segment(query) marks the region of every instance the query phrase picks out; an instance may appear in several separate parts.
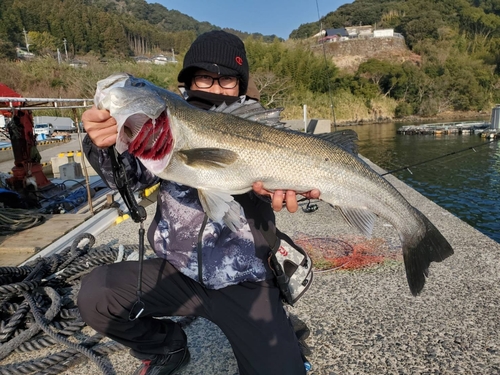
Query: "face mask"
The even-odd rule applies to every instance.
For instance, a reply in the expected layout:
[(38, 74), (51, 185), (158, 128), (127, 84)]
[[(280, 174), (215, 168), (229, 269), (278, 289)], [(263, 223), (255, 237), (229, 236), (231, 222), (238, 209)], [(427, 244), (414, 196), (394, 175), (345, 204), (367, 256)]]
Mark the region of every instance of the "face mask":
[(186, 101), (192, 105), (202, 109), (208, 110), (214, 106), (218, 107), (224, 102), (229, 105), (239, 100), (241, 98), (238, 96), (230, 96), (194, 90), (186, 90), (188, 97)]

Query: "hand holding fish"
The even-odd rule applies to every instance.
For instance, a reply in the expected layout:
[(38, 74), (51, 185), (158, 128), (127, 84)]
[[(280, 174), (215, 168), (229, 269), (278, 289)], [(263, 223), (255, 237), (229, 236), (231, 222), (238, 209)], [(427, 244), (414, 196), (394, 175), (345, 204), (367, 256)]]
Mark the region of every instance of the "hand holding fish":
[(85, 130), (92, 141), (95, 145), (101, 148), (106, 148), (115, 144), (118, 129), (116, 120), (110, 115), (109, 111), (105, 110), (100, 110), (93, 106), (92, 108), (85, 111), (82, 116), (82, 120)]
[[(280, 211), (283, 207), (284, 202), (288, 211), (292, 213), (296, 212), (298, 210), (297, 193), (292, 190), (275, 190), (274, 192), (264, 189), (262, 182), (255, 182), (252, 186), (254, 192), (257, 194), (270, 197), (272, 201), (271, 205), (275, 211)], [(300, 194), (309, 199), (318, 199), (320, 196), (320, 190), (315, 189), (308, 192)]]
[[(95, 106), (85, 111), (82, 116), (82, 121), (87, 134), (95, 145), (101, 148), (106, 148), (115, 144), (117, 132), (117, 123), (107, 110), (99, 110)], [(282, 191), (284, 190), (269, 191), (263, 188), (263, 182), (254, 182), (253, 189), (256, 194), (270, 197), (272, 201), (272, 206), (275, 211), (281, 211), (284, 202), (288, 211), (292, 213), (298, 211), (298, 205), (295, 191), (291, 190)], [(301, 194), (310, 199), (318, 199), (320, 194), (318, 189), (313, 191)]]
[[(241, 207), (234, 199), (233, 195), (242, 194), (252, 189), (272, 197), (273, 208), (279, 211), (283, 203), (283, 193), (289, 211), (297, 210), (295, 191), (309, 198), (318, 197), (338, 209), (347, 222), (367, 236), (371, 235), (376, 217), (380, 217), (392, 225), (400, 236), (408, 284), (413, 295), (418, 295), (423, 289), (432, 262), (440, 262), (454, 253), (452, 247), (430, 220), (408, 202), (392, 185), (369, 166), (357, 153), (355, 132), (346, 130), (320, 135), (312, 135), (277, 128), (229, 113), (201, 110), (192, 106), (179, 96), (145, 81), (126, 74), (116, 74), (98, 82), (95, 99), (98, 108), (107, 108), (118, 124), (118, 132), (115, 124), (104, 120), (109, 130), (95, 133), (95, 140), (107, 145), (110, 128), (115, 133), (117, 152), (128, 152), (138, 158), (148, 170), (161, 178), (196, 188), (203, 209), (214, 222), (223, 223), (233, 230), (239, 228)], [(90, 121), (87, 129), (92, 130), (96, 122)]]

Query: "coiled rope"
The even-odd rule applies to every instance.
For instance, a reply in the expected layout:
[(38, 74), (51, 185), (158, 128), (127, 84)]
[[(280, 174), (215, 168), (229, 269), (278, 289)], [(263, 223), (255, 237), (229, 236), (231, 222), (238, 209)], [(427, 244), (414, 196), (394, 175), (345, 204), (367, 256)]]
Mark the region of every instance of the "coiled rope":
[[(0, 361), (15, 353), (24, 353), (42, 350), (61, 344), (66, 349), (41, 358), (0, 366), (0, 375), (37, 374), (58, 374), (88, 359), (95, 363), (104, 375), (116, 374), (106, 355), (127, 349), (122, 345), (113, 341), (100, 343), (104, 336), (98, 334), (87, 338), (81, 331), (85, 326), (76, 304), (76, 300), (80, 285), (80, 278), (98, 266), (119, 261), (137, 250), (135, 246), (118, 249), (103, 246), (92, 248), (96, 241), (92, 235), (85, 233), (75, 238), (71, 246), (56, 254), (38, 259), (21, 267), (0, 267)], [(196, 318), (186, 317), (176, 321), (184, 328)], [(76, 340), (76, 334), (80, 339)], [(72, 340), (67, 339), (72, 336)]]
[(41, 224), (46, 221), (46, 216), (35, 210), (21, 209), (4, 208), (0, 208), (0, 233), (5, 234), (9, 234), (24, 230)]

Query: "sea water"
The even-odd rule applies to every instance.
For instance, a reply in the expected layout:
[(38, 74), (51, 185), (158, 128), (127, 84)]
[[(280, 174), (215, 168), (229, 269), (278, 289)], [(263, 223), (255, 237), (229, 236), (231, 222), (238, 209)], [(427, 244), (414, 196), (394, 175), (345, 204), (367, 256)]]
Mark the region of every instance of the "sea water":
[(394, 171), (395, 176), (428, 198), (496, 241), (500, 243), (500, 148), (498, 140), (494, 141), (481, 138), (478, 134), (462, 135), (397, 135), (396, 130), (403, 124), (385, 123), (351, 127), (359, 136), (359, 153), (388, 171)]

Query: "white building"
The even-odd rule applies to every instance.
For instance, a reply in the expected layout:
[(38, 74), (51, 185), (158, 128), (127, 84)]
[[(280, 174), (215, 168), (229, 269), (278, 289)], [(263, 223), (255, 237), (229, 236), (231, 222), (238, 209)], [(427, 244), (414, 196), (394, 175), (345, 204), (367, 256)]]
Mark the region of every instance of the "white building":
[(168, 63), (177, 63), (177, 60), (173, 57), (160, 54), (151, 58), (152, 62), (155, 64), (160, 65), (164, 65)]
[(377, 30), (374, 30), (373, 33), (373, 37), (377, 38), (378, 37), (394, 37), (394, 29), (381, 29)]

